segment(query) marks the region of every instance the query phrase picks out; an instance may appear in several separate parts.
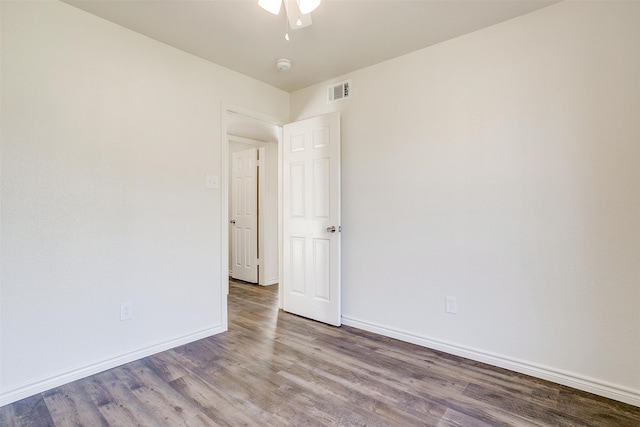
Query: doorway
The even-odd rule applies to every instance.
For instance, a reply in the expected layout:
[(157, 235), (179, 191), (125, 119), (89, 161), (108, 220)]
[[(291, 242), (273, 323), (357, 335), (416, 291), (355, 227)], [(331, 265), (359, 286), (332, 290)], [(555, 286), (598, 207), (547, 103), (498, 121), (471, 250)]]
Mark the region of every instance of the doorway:
[[(265, 281), (259, 283), (267, 285), (268, 265), (278, 272), (271, 282), (282, 284), (278, 288), (278, 308), (302, 316), (337, 326), (341, 324), (340, 223), (340, 113), (336, 112), (283, 125), (276, 119), (236, 107), (224, 107), (222, 111), (222, 172), (226, 179), (223, 189), (223, 245), (234, 244), (231, 240), (230, 189), (231, 142), (235, 139), (244, 146), (238, 149), (246, 150), (250, 146), (263, 146), (275, 154), (274, 192), (269, 199), (272, 204), (271, 228), (267, 225), (257, 227), (272, 231), (274, 250), (260, 249), (260, 233), (258, 237), (258, 265), (264, 268)], [(224, 325), (227, 324), (226, 302), (229, 291), (229, 274), (223, 270)], [(223, 265), (229, 266), (233, 248), (226, 247), (222, 256)], [(258, 191), (256, 197), (267, 196), (266, 191)], [(263, 219), (269, 215), (257, 215)], [(261, 244), (267, 244), (266, 237)]]
[(225, 143), (227, 150), (228, 178), (227, 208), (229, 221), (228, 228), (229, 277), (265, 286), (279, 283), (278, 236), (278, 140), (281, 132), (278, 124), (272, 119), (260, 117), (254, 113), (227, 108), (223, 116), (226, 130)]

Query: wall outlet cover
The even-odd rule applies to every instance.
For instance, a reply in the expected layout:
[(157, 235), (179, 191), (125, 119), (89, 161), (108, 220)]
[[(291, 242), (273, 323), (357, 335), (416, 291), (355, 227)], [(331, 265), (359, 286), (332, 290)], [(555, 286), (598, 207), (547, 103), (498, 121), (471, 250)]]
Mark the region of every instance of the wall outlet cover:
[(446, 313), (455, 314), (457, 313), (457, 301), (456, 297), (447, 296), (445, 299), (445, 309)]
[(131, 302), (123, 302), (125, 303), (121, 303), (120, 310), (120, 319), (121, 321), (130, 320), (132, 317), (132, 307)]

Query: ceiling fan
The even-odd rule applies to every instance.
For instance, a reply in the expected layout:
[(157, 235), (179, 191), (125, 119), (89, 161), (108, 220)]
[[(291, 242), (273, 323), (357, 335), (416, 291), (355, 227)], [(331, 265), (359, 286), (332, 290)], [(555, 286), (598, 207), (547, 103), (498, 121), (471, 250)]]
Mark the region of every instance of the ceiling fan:
[[(322, 0), (296, 0), (299, 9), (302, 14), (309, 14), (319, 6)], [(273, 14), (278, 15), (282, 4), (283, 0), (258, 0), (258, 4), (263, 8)], [(285, 8), (289, 5), (285, 4)], [(288, 0), (284, 0), (286, 4), (287, 1)]]
[[(282, 4), (284, 3), (285, 9), (285, 13), (288, 23), (288, 28), (293, 29), (300, 29), (309, 26), (312, 22), (310, 13), (320, 5), (321, 0), (258, 0), (258, 5), (264, 9), (275, 15), (279, 14)], [(288, 32), (286, 32), (285, 37), (288, 41)]]

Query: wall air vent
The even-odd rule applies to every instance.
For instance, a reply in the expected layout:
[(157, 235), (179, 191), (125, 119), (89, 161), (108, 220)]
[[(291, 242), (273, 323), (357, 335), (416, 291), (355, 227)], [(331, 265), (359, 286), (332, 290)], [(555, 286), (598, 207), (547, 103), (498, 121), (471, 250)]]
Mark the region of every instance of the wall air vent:
[(327, 87), (327, 102), (330, 103), (350, 98), (351, 96), (351, 81), (347, 80), (336, 84), (331, 85)]

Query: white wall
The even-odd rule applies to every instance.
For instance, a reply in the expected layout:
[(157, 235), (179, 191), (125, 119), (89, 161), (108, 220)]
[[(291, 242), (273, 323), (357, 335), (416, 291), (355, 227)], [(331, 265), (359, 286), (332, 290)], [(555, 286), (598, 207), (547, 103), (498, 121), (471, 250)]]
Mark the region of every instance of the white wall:
[[(336, 79), (351, 78), (353, 99), (329, 105), (325, 102), (325, 83), (291, 94), (292, 120), (335, 111), (342, 111), (343, 314), (345, 323), (518, 370), (640, 405), (640, 2), (566, 2)], [(445, 296), (457, 296), (458, 315), (445, 314)]]
[[(221, 242), (222, 190), (204, 190), (206, 174), (221, 174), (221, 103), (231, 103), (284, 119), (288, 116), (289, 94), (162, 44), (59, 2), (2, 2), (2, 71), (1, 258), (0, 405), (108, 367), (226, 329), (226, 304), (222, 280), (226, 275)], [(119, 321), (120, 302), (132, 301), (133, 321)]]

